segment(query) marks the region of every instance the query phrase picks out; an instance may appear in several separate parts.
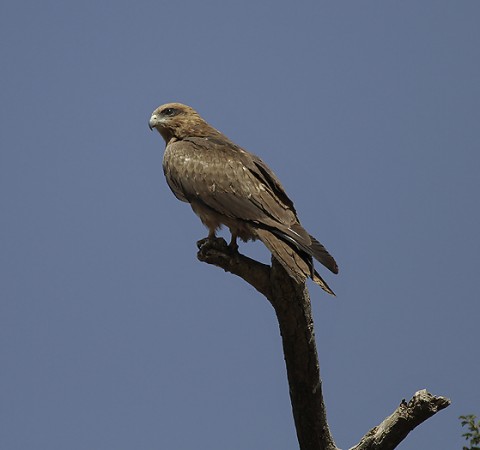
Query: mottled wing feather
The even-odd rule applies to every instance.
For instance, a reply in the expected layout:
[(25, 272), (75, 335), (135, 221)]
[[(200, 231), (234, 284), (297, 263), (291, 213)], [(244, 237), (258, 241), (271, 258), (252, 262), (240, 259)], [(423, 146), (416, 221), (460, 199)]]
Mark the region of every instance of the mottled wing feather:
[(170, 187), (178, 198), (187, 200), (198, 199), (217, 212), (228, 217), (260, 223), (271, 226), (289, 226), (297, 222), (296, 216), (290, 205), (291, 201), (287, 204), (269, 188), (268, 183), (262, 182), (260, 173), (255, 177), (256, 164), (249, 158), (250, 154), (231, 144), (227, 141), (220, 145), (219, 141), (213, 142), (203, 138), (189, 138), (169, 145), (165, 154), (164, 163), (165, 174)]
[(258, 157), (245, 151), (227, 139), (191, 137), (168, 145), (164, 157), (164, 170), (168, 184), (177, 198), (188, 202), (199, 201), (216, 212), (232, 219), (237, 219), (256, 224), (263, 228), (268, 227), (278, 237), (288, 241), (308, 254), (313, 256), (333, 272), (337, 273), (338, 269), (334, 259), (318, 241), (311, 237), (299, 223), (292, 201), (288, 197), (276, 176)]

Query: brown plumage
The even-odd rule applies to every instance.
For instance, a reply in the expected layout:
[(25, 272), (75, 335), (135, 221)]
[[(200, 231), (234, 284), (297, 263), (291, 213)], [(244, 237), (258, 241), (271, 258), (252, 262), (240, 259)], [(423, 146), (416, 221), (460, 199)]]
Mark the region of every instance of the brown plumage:
[(296, 282), (304, 282), (308, 276), (327, 292), (335, 295), (313, 267), (313, 257), (334, 273), (338, 273), (338, 267), (334, 259), (323, 246), (302, 227), (298, 219), (293, 203), (288, 197), (277, 177), (261, 159), (239, 147), (201, 118), (197, 112), (190, 107), (179, 103), (170, 103), (161, 106), (153, 112), (149, 122), (150, 129), (156, 128), (167, 143), (163, 161), (163, 167), (168, 185), (179, 200), (190, 203), (192, 208), (209, 230), (209, 238), (214, 238), (217, 229), (224, 225), (230, 229), (232, 236), (230, 247), (237, 250), (237, 236), (244, 241), (260, 239)]

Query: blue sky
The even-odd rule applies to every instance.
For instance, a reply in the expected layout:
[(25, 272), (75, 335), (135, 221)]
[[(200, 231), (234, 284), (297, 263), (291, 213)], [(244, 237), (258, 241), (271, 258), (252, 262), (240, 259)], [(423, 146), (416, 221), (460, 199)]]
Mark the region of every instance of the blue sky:
[[(338, 277), (322, 272), (338, 297), (333, 299), (311, 284), (317, 340), (329, 421), (338, 446), (346, 449), (422, 387), (452, 399), (452, 405), (414, 431), (399, 448), (461, 449), (459, 414), (480, 413), (478, 338), (479, 319), (480, 67), (480, 4), (475, 1), (374, 2), (184, 1), (95, 2), (47, 1), (4, 2), (0, 8), (1, 105), (0, 136), (0, 342), (1, 448), (10, 450), (245, 449), (296, 449), (280, 336), (271, 306), (252, 288), (231, 275), (197, 261), (195, 242), (207, 233), (188, 206), (177, 201), (166, 186), (161, 167), (164, 144), (159, 134), (148, 131), (147, 121), (156, 106), (173, 100), (187, 103), (238, 144), (262, 157), (276, 172), (296, 206), (304, 226), (332, 251), (341, 268)], [(242, 244), (241, 251), (265, 262), (269, 256), (259, 243)]]

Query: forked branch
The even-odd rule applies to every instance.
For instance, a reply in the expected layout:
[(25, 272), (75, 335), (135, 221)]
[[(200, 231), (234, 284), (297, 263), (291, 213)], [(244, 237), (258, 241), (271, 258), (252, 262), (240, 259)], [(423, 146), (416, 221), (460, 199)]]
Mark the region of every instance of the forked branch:
[[(298, 284), (290, 278), (279, 262), (272, 258), (272, 267), (266, 265), (231, 250), (222, 237), (214, 240), (203, 239), (197, 243), (199, 249), (197, 256), (200, 261), (215, 265), (243, 279), (266, 297), (272, 305), (276, 313), (281, 334), (293, 413), (297, 435), (301, 450), (338, 450), (328, 427), (321, 383), (309, 294), (305, 283)], [(404, 400), (397, 409), (378, 426), (369, 431), (352, 450), (387, 450), (395, 448), (416, 426), (450, 404), (450, 400), (443, 397), (435, 397), (425, 390), (417, 392), (407, 404)]]

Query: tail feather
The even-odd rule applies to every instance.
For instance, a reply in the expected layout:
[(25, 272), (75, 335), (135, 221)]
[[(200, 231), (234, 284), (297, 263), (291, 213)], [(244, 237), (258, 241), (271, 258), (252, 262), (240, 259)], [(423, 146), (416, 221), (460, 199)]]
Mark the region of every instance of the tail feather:
[(304, 252), (300, 250), (295, 242), (290, 243), (290, 238), (287, 242), (279, 236), (268, 230), (259, 228), (256, 231), (259, 238), (265, 245), (276, 259), (280, 262), (290, 276), (298, 283), (303, 283), (309, 277), (326, 292), (332, 295), (335, 295), (327, 284), (313, 268), (313, 262), (311, 258), (310, 252)]
[(336, 296), (335, 294), (328, 285), (318, 273), (317, 271), (314, 271), (314, 275), (312, 278), (313, 281), (318, 285), (325, 291), (330, 294), (334, 296)]
[(282, 239), (290, 242), (298, 248), (302, 250), (316, 259), (327, 268), (331, 271), (336, 274), (338, 273), (338, 266), (335, 260), (321, 243), (311, 236), (298, 222), (287, 229), (276, 229), (272, 231)]

